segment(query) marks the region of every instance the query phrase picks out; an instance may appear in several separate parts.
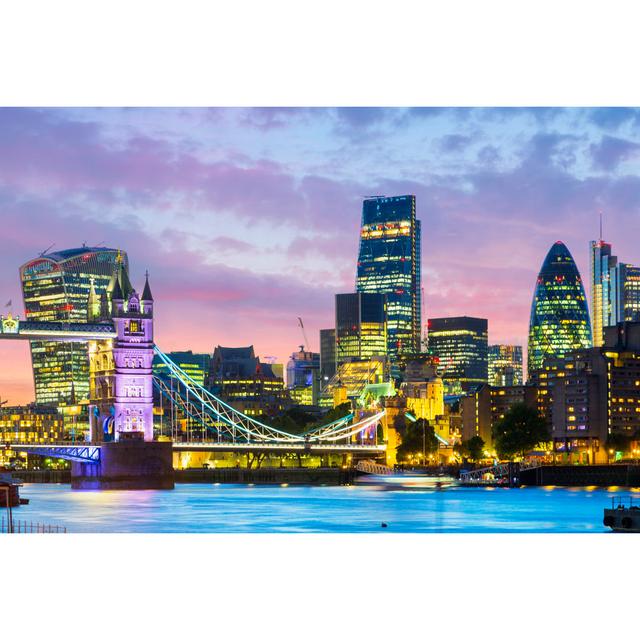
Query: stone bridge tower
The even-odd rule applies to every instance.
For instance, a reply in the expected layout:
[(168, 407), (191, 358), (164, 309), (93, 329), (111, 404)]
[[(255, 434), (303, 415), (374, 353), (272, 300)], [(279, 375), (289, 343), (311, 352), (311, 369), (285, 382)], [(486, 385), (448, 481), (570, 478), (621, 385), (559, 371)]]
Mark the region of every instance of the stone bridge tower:
[[(147, 275), (143, 292), (141, 297), (117, 274), (111, 294), (110, 318), (117, 336), (112, 340), (89, 345), (91, 385), (91, 409), (90, 413), (91, 439), (94, 443), (143, 438), (147, 442), (153, 441), (153, 388), (152, 365), (154, 355), (153, 316), (153, 300)], [(101, 306), (101, 314), (105, 313), (107, 304), (104, 300)], [(129, 290), (128, 294), (123, 292), (123, 284)]]

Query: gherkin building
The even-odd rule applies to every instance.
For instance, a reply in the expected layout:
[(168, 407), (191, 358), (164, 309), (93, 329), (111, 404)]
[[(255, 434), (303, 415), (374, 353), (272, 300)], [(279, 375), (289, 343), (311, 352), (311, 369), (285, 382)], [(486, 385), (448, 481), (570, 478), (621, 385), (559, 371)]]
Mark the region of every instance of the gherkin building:
[(546, 358), (562, 356), (568, 351), (592, 347), (592, 337), (589, 313), (584, 289), (580, 275), (573, 258), (564, 243), (557, 241), (550, 249), (543, 263), (538, 276), (532, 303), (529, 332), (528, 353), (528, 373), (541, 368)]

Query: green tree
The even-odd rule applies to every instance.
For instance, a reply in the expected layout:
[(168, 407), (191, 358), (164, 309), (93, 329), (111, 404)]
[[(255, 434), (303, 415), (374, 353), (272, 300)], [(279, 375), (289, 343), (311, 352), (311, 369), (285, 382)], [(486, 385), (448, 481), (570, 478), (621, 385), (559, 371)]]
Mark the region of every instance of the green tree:
[(536, 410), (523, 403), (518, 403), (513, 405), (503, 418), (495, 423), (492, 428), (493, 442), (500, 457), (510, 459), (517, 455), (524, 457), (526, 453), (539, 444), (548, 441), (550, 437), (546, 423), (538, 414)]
[(406, 461), (412, 456), (424, 453), (427, 455), (434, 453), (438, 450), (439, 443), (435, 435), (434, 429), (425, 419), (420, 419), (415, 422), (409, 424), (406, 428), (402, 437), (402, 443), (396, 448), (398, 461)]
[(485, 441), (479, 436), (474, 436), (474, 437), (455, 445), (454, 449), (463, 459), (467, 459), (474, 462), (478, 461), (484, 457), (484, 453)]
[(620, 452), (624, 454), (630, 452), (633, 438), (622, 434), (609, 434), (605, 444), (607, 451)]

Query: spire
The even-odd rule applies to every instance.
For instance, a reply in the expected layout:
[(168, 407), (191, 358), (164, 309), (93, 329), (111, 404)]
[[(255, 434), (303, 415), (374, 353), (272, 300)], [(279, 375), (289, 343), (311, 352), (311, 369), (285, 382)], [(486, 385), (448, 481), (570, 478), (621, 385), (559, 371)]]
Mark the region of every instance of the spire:
[(87, 302), (87, 316), (89, 322), (98, 318), (100, 314), (100, 301), (95, 289), (95, 281), (93, 277), (90, 280), (90, 287)]
[(125, 299), (129, 297), (134, 290), (129, 279), (128, 274), (123, 262), (120, 265), (119, 282), (122, 294)]
[(145, 284), (141, 299), (143, 301), (153, 301), (153, 296), (152, 296), (149, 284), (149, 274), (148, 269), (145, 273)]
[(121, 288), (119, 278), (116, 278), (115, 281), (114, 287), (111, 295), (111, 299), (114, 300), (121, 300), (123, 301), (125, 299)]

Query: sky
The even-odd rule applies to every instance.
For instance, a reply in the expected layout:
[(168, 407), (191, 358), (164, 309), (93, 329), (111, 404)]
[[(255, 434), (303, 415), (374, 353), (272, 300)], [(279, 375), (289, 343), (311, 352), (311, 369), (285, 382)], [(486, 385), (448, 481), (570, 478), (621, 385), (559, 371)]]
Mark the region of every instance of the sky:
[[(422, 222), (422, 276), (427, 317), (466, 315), (489, 318), (489, 341), (526, 345), (531, 299), (538, 271), (551, 243), (561, 239), (573, 254), (585, 282), (589, 279), (589, 241), (598, 238), (599, 214), (603, 213), (604, 236), (622, 261), (640, 264), (640, 110), (625, 108), (356, 108), (146, 108), (0, 109), (0, 306), (12, 299), (14, 313), (24, 315), (17, 269), (52, 245), (57, 249), (102, 244), (128, 251), (132, 284), (141, 290), (147, 269), (156, 303), (156, 340), (161, 349), (211, 352), (215, 346), (255, 346), (257, 354), (284, 362), (303, 340), (296, 318), (303, 317), (311, 349), (319, 349), (319, 330), (333, 326), (333, 295), (354, 290), (362, 198), (371, 195), (417, 195), (417, 216)], [(5, 341), (0, 344), (0, 398), (14, 405), (34, 399), (28, 343)]]

